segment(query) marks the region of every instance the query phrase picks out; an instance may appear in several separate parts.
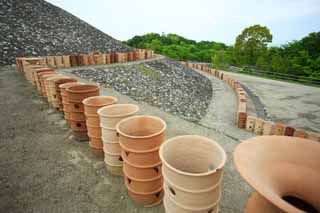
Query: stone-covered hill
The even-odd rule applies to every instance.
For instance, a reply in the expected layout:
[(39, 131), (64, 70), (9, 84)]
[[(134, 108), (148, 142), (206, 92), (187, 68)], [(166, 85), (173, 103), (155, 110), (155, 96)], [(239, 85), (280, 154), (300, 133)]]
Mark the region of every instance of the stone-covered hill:
[(66, 11), (43, 0), (0, 0), (0, 65), (9, 64), (14, 63), (15, 56), (32, 56), (47, 55), (70, 54), (75, 54), (91, 52), (97, 50), (103, 52), (127, 52), (131, 48), (125, 45), (99, 30)]

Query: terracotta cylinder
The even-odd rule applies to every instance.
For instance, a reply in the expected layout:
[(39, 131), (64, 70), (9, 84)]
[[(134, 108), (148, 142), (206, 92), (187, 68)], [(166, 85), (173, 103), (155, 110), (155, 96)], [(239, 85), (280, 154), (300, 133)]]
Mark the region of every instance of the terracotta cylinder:
[(110, 153), (104, 149), (105, 157), (105, 161), (108, 165), (115, 166), (121, 166), (122, 168), (123, 162), (123, 157), (122, 159), (121, 155)]
[(89, 65), (94, 65), (95, 64), (94, 57), (93, 55), (88, 55), (88, 61)]
[(111, 165), (109, 165), (105, 160), (105, 164), (107, 171), (111, 173), (112, 175), (117, 176), (123, 176), (122, 165), (117, 166)]
[(294, 137), (282, 136), (260, 136), (251, 138), (240, 143), (236, 148), (234, 152), (234, 161), (236, 168), (244, 179), (260, 194), (254, 193), (248, 201), (246, 207), (245, 212), (249, 213), (262, 212), (288, 212), (292, 213), (309, 212), (320, 212), (320, 169), (319, 165), (320, 161), (320, 144), (306, 139)]
[(159, 148), (164, 139), (165, 135), (166, 123), (161, 119), (157, 117), (153, 116), (132, 116), (127, 118), (126, 118), (117, 123), (116, 129), (119, 134), (119, 140), (121, 147), (132, 152), (144, 152), (153, 151)]
[(103, 141), (103, 146), (104, 148), (107, 152), (119, 155), (121, 155), (121, 148), (118, 142), (108, 141)]
[(139, 107), (137, 105), (131, 104), (115, 104), (113, 105), (107, 106), (102, 108), (98, 110), (98, 112), (101, 122), (101, 126), (105, 127), (106, 128), (111, 128), (115, 129), (117, 123), (123, 119), (131, 116), (135, 114), (139, 111)]
[(29, 71), (28, 69), (29, 74), (28, 72), (29, 77), (28, 78), (30, 79), (28, 79), (33, 86), (36, 86), (35, 81), (34, 74), (33, 74), (35, 69), (42, 68), (44, 68), (44, 66), (38, 65), (31, 65)]
[(68, 78), (67, 76), (61, 75), (57, 75), (55, 76), (47, 79), (48, 83), (48, 102), (51, 102), (53, 107), (54, 108), (58, 110), (59, 110), (58, 97), (56, 88), (55, 83), (56, 81), (64, 78)]
[(111, 105), (117, 103), (117, 98), (110, 96), (92, 96), (94, 97), (90, 97), (83, 100), (84, 108), (86, 116), (98, 116), (98, 115), (97, 111), (101, 108), (105, 106)]
[(163, 183), (163, 180), (162, 175), (160, 175), (156, 177), (147, 179), (147, 178), (140, 179), (134, 178), (128, 176), (124, 173), (125, 174), (124, 178), (125, 182), (126, 185), (129, 190), (140, 194), (141, 193), (152, 193), (162, 187)]
[(42, 95), (41, 85), (41, 81), (40, 76), (46, 74), (52, 74), (57, 73), (49, 68), (42, 68), (44, 69), (40, 69), (35, 71), (35, 75), (37, 76), (36, 79), (36, 84), (37, 90), (40, 95)]
[(118, 142), (119, 139), (117, 133), (116, 129), (108, 128), (106, 128), (102, 126), (101, 128), (102, 132), (101, 131), (102, 135), (101, 136), (103, 141), (108, 142)]
[(265, 121), (263, 127), (263, 135), (272, 135), (273, 133), (273, 123), (269, 121)]
[[(59, 86), (62, 100), (64, 115), (64, 117), (68, 124), (70, 125), (70, 110), (69, 103), (68, 94), (66, 90), (69, 87), (77, 85), (81, 85), (83, 83), (77, 82), (70, 82), (68, 83), (60, 84)], [(81, 134), (80, 132), (79, 134)]]
[(258, 135), (262, 135), (263, 134), (263, 130), (264, 120), (262, 119), (257, 118), (255, 121), (254, 129), (254, 133)]
[(145, 151), (141, 152), (132, 152), (128, 150), (121, 146), (121, 142), (120, 145), (122, 150), (121, 155), (124, 160), (125, 158), (125, 161), (129, 162), (134, 165), (139, 165), (139, 166), (144, 168), (148, 167), (152, 167), (152, 166), (160, 163), (161, 161), (159, 156), (159, 152), (157, 147), (155, 150), (146, 152)]
[(287, 136), (293, 136), (295, 131), (296, 130), (292, 127), (287, 126), (284, 131), (284, 135)]
[[(103, 144), (101, 138), (102, 137), (96, 137), (92, 135), (91, 136), (89, 132), (88, 134), (89, 138), (89, 143), (90, 147), (94, 148), (95, 149), (100, 149), (99, 155), (101, 153), (103, 153)], [(98, 150), (93, 150), (96, 151)]]
[(82, 85), (78, 85), (69, 87), (65, 90), (68, 92), (69, 102), (75, 102), (82, 103), (82, 101), (86, 98), (93, 96), (98, 96), (99, 94), (99, 87), (96, 85), (88, 84), (84, 84)]
[(274, 125), (274, 135), (278, 135), (279, 136), (284, 135), (284, 130), (285, 132), (286, 125), (282, 124), (278, 124), (280, 123)]
[(248, 116), (246, 122), (246, 130), (252, 132), (253, 132), (255, 124), (255, 122), (256, 118), (252, 116)]
[(55, 63), (57, 68), (61, 68), (64, 67), (63, 60), (62, 56), (57, 56), (53, 57), (55, 58)]
[(55, 85), (57, 93), (57, 99), (59, 107), (59, 110), (62, 111), (63, 111), (62, 95), (61, 92), (60, 85), (65, 83), (76, 82), (77, 82), (77, 80), (73, 78), (62, 78), (64, 79), (60, 79), (56, 81), (55, 80)]
[(76, 55), (71, 55), (70, 58), (70, 63), (71, 67), (75, 67), (79, 66), (78, 61), (78, 59)]
[(156, 177), (163, 175), (162, 174), (161, 170), (162, 166), (161, 162), (160, 162), (149, 167), (143, 167), (132, 164), (130, 162), (123, 158), (124, 163), (123, 165), (123, 169), (124, 173), (131, 177), (138, 179), (150, 179)]
[(67, 68), (71, 67), (70, 56), (68, 55), (64, 55), (63, 57), (62, 55), (64, 67)]
[(178, 213), (184, 209), (198, 211), (206, 209), (214, 209), (217, 205), (220, 199), (220, 195), (221, 191), (220, 186), (222, 178), (223, 168), (226, 161), (226, 153), (220, 145), (214, 141), (201, 136), (190, 135), (171, 138), (161, 145), (160, 151), (160, 155), (163, 165), (162, 170), (164, 178), (164, 184), (165, 196), (169, 196), (179, 208), (177, 210)]
[(84, 66), (88, 66), (89, 64), (88, 55), (82, 55), (83, 59), (83, 62)]
[(32, 74), (32, 82), (33, 80), (32, 84), (37, 88), (38, 77), (37, 74), (39, 72), (51, 71), (52, 69), (45, 67), (41, 67), (39, 68), (33, 68), (32, 71), (31, 76)]
[(54, 74), (50, 74), (42, 75), (41, 79), (42, 83), (41, 86), (43, 97), (45, 97), (47, 100), (47, 94), (48, 96), (47, 92), (48, 90), (48, 86), (47, 83), (48, 85), (47, 79), (51, 77), (53, 77), (59, 74), (55, 73)]
[(131, 190), (130, 189), (126, 183), (125, 181), (126, 187), (128, 190), (128, 194), (135, 202), (143, 205), (146, 207), (151, 207), (160, 204), (162, 200), (164, 192), (162, 187), (155, 191), (151, 193), (138, 193)]

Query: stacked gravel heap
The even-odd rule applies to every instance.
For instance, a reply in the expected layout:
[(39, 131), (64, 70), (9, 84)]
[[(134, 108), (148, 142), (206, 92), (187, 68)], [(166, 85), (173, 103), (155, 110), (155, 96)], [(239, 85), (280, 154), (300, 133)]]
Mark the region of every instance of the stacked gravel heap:
[(13, 63), (16, 56), (64, 55), (85, 53), (93, 51), (108, 52), (126, 52), (131, 51), (129, 47), (116, 40), (62, 9), (42, 0), (6, 0), (0, 2), (0, 65)]
[(97, 82), (108, 87), (112, 88), (121, 93), (129, 96), (138, 101), (143, 101), (148, 103), (172, 114), (177, 115), (189, 121), (198, 122), (206, 113), (207, 108), (211, 100), (212, 94), (212, 86), (210, 81), (202, 75), (186, 67), (175, 61), (166, 58), (164, 59), (152, 61), (129, 66), (119, 66), (104, 68), (96, 68), (76, 70), (72, 71), (73, 74), (86, 79), (90, 81)]

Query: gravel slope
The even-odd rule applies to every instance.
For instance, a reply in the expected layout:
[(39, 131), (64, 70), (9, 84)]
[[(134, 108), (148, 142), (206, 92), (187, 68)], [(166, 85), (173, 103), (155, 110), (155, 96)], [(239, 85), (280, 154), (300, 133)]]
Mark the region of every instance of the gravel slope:
[(179, 63), (167, 58), (141, 63), (140, 64), (99, 68), (91, 68), (71, 71), (78, 76), (114, 89), (121, 93), (129, 96), (138, 101), (144, 101), (165, 111), (190, 121), (197, 122), (206, 114), (207, 109), (212, 97), (212, 86), (210, 81), (202, 75), (190, 69), (185, 67)]

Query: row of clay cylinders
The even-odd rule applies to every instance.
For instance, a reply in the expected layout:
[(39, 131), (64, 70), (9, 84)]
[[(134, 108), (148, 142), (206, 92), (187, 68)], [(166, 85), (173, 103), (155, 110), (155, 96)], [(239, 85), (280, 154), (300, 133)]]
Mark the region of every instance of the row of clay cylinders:
[(217, 143), (205, 137), (193, 135), (187, 135), (171, 138), (161, 145), (160, 151), (160, 155), (163, 165), (162, 170), (164, 178), (164, 189), (165, 193), (164, 198), (164, 206), (167, 213), (190, 213), (194, 212), (209, 213), (218, 212), (218, 206), (221, 195), (221, 187), (223, 168), (226, 161), (226, 154), (222, 147)]
[(49, 105), (53, 107), (54, 109), (59, 110), (60, 110), (58, 96), (59, 98), (58, 92), (60, 91), (58, 91), (56, 86), (56, 82), (58, 82), (64, 79), (71, 79), (68, 81), (73, 81), (75, 80), (71, 78), (61, 74), (58, 74), (54, 76), (46, 79), (46, 80), (44, 81), (48, 83), (46, 84), (45, 82), (46, 87), (46, 88), (47, 97)]
[(86, 124), (88, 132), (89, 141), (89, 145), (91, 149), (91, 150), (95, 155), (104, 158), (103, 143), (101, 138), (102, 136), (100, 124), (100, 120), (97, 111), (102, 107), (103, 107), (117, 103), (117, 98), (109, 96), (92, 96), (94, 97), (90, 97), (83, 100), (84, 108), (84, 112), (86, 119)]
[(82, 102), (85, 99), (92, 96), (98, 96), (99, 94), (99, 87), (96, 85), (88, 84), (84, 84), (82, 85), (77, 85), (71, 86), (66, 88), (68, 104), (68, 110), (70, 110), (70, 126), (72, 130), (72, 133), (75, 139), (80, 140), (88, 140), (86, 121), (86, 118), (84, 112), (84, 106)]
[(116, 127), (117, 123), (121, 121), (122, 119), (127, 118), (134, 115), (139, 111), (139, 106), (132, 104), (113, 104), (115, 105), (105, 106), (98, 110), (98, 112), (100, 119), (100, 124), (102, 132), (103, 147), (104, 155), (104, 159), (106, 167), (109, 172), (114, 175), (121, 176), (123, 175), (123, 161), (121, 155), (121, 148), (119, 144), (118, 135), (117, 137)]
[(121, 155), (124, 162), (123, 165), (123, 169), (125, 185), (128, 191), (128, 194), (136, 203), (144, 205), (146, 207), (153, 206), (161, 203), (163, 196), (163, 179), (161, 169), (161, 161), (159, 155), (159, 150), (160, 146), (164, 140), (165, 136), (166, 123), (158, 117), (140, 115), (142, 116), (133, 116), (122, 120), (117, 124), (116, 129), (119, 136), (119, 141), (121, 148)]

